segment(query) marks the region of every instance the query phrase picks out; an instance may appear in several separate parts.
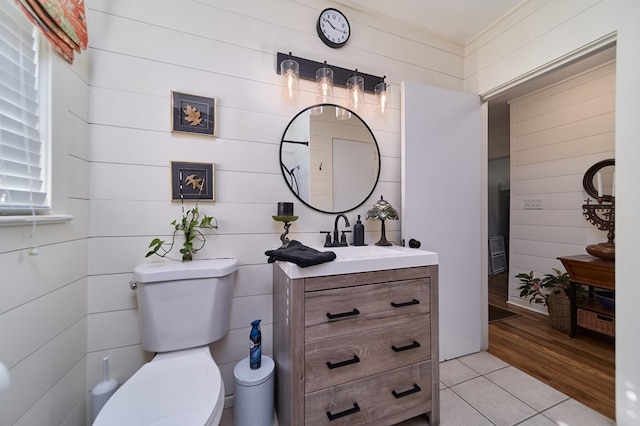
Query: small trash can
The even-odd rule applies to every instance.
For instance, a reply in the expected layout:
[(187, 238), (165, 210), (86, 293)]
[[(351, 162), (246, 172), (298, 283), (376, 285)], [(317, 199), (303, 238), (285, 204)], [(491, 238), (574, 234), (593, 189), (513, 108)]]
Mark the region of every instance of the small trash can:
[(242, 360), (234, 367), (235, 386), (235, 391), (233, 417), (235, 426), (273, 426), (274, 400), (274, 372), (275, 362), (269, 357), (263, 355), (261, 359), (261, 368), (254, 370), (250, 369), (249, 357)]

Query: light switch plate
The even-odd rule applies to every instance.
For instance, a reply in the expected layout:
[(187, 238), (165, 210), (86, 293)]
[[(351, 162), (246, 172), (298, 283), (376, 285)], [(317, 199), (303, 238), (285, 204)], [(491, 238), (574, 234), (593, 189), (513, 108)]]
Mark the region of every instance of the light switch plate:
[(542, 208), (542, 200), (540, 199), (525, 199), (524, 202), (524, 209), (527, 210), (541, 210)]

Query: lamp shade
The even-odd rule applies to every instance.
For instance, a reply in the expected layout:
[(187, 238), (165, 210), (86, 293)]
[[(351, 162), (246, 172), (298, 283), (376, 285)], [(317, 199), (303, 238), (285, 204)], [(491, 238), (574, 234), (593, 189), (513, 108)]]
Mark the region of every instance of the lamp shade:
[(379, 83), (375, 86), (374, 91), (376, 99), (376, 111), (381, 114), (384, 114), (389, 107), (390, 99), (390, 94), (389, 85), (383, 81), (383, 82)]
[(282, 93), (285, 97), (290, 99), (298, 96), (299, 92), (299, 64), (295, 60), (289, 59), (285, 59), (280, 64), (282, 80)]
[(396, 209), (381, 196), (380, 200), (378, 200), (366, 214), (366, 219), (391, 220), (398, 220), (398, 213)]
[(342, 121), (347, 120), (351, 118), (351, 112), (348, 110), (344, 108), (337, 107), (336, 110), (336, 117), (337, 119)]
[(333, 98), (333, 88), (334, 74), (332, 69), (327, 67), (325, 60), (324, 66), (316, 71), (317, 95), (317, 100), (321, 103), (325, 103), (330, 102)]
[(349, 102), (349, 106), (352, 110), (356, 111), (363, 105), (364, 101), (364, 77), (357, 74), (357, 70), (356, 68), (355, 73), (352, 77), (348, 78), (346, 83), (348, 95)]

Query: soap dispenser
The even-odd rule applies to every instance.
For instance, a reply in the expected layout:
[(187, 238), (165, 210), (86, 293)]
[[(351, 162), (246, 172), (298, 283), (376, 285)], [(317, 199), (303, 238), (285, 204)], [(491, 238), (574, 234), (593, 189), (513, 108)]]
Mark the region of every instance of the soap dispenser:
[(353, 245), (356, 246), (363, 246), (365, 245), (364, 240), (364, 226), (361, 221), (361, 217), (359, 214), (358, 217), (353, 229), (354, 235), (354, 241)]

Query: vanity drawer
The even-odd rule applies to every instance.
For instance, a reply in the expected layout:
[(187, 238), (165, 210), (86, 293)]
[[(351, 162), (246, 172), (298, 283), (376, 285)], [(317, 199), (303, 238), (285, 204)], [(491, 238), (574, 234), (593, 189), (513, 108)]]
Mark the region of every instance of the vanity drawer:
[(416, 416), (422, 413), (431, 411), (431, 360), (375, 375), (338, 386), (305, 395), (305, 417), (304, 424), (309, 425), (390, 425)]
[(427, 278), (431, 277), (433, 267), (426, 266), (417, 267), (387, 270), (372, 271), (352, 274), (323, 276), (306, 278), (304, 281), (304, 291), (308, 292), (349, 287), (358, 285), (375, 284), (389, 282), (395, 282), (414, 279)]
[(368, 329), (407, 321), (419, 315), (430, 313), (430, 283), (428, 278), (423, 278), (404, 281), (356, 286), (336, 289), (305, 293), (305, 343), (332, 337), (366, 331)]
[(363, 333), (358, 333), (312, 342), (305, 344), (305, 392), (307, 393), (344, 383), (350, 381), (415, 363), (429, 360), (431, 351), (430, 342), (430, 320), (429, 315), (423, 315), (412, 321), (388, 327), (377, 328)]

